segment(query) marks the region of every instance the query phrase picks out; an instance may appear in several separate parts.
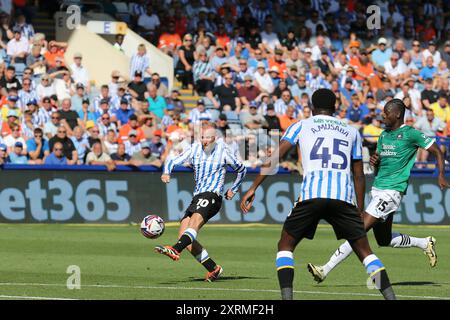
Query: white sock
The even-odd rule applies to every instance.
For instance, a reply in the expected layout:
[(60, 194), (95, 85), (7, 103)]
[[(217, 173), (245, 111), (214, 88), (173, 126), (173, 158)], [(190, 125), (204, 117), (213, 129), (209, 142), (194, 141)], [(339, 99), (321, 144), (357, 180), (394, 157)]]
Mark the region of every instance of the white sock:
[(390, 245), (391, 247), (396, 248), (403, 248), (416, 247), (420, 248), (424, 250), (427, 248), (428, 241), (427, 238), (420, 238), (412, 237), (408, 235), (397, 233), (392, 233), (392, 239)]
[(340, 263), (346, 259), (353, 251), (348, 241), (347, 241), (341, 245), (330, 258), (330, 260), (323, 266), (323, 270), (325, 274), (325, 276), (330, 272)]
[(201, 263), (205, 261), (209, 258), (208, 251), (207, 253), (206, 249), (202, 249), (201, 253), (196, 256), (195, 257), (198, 262)]

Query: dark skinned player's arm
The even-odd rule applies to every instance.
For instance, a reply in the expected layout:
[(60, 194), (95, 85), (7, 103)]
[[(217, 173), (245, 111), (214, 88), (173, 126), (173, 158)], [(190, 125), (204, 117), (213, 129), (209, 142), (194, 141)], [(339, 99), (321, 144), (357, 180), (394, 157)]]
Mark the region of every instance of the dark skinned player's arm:
[[(251, 187), (246, 193), (242, 199), (240, 205), (242, 212), (247, 213), (251, 208), (255, 193), (257, 189), (263, 182), (268, 175), (263, 173), (264, 168), (261, 168), (261, 172), (255, 179)], [(269, 159), (270, 163), (279, 163), (280, 159), (294, 146), (291, 143), (285, 140), (282, 140), (279, 145), (279, 149), (272, 153), (272, 157)]]
[(360, 212), (364, 212), (365, 186), (365, 177), (363, 169), (363, 161), (361, 160), (353, 160), (352, 163), (352, 170), (355, 190), (358, 210), (359, 208)]
[(434, 143), (426, 150), (431, 153), (436, 157), (439, 175), (438, 178), (438, 183), (441, 189), (448, 188), (450, 187), (445, 178), (445, 164), (444, 157), (437, 144), (435, 143)]

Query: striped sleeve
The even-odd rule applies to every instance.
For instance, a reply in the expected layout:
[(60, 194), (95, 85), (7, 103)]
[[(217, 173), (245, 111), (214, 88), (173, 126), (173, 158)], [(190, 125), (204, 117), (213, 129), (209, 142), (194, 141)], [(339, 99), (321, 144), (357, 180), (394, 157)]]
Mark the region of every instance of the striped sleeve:
[(225, 147), (225, 163), (232, 167), (231, 168), (237, 172), (237, 176), (231, 188), (231, 190), (235, 193), (237, 192), (245, 177), (247, 171), (245, 167), (236, 157), (231, 150), (227, 147)]
[(299, 133), (301, 132), (302, 126), (302, 121), (299, 121), (289, 126), (288, 128), (281, 139), (281, 140), (285, 140), (292, 144), (293, 145), (297, 144), (299, 139)]
[(164, 166), (163, 173), (166, 174), (170, 175), (174, 167), (181, 165), (186, 162), (190, 161), (192, 153), (192, 147), (188, 147), (182, 154), (178, 156), (173, 158), (167, 159)]
[(362, 140), (359, 131), (355, 130), (355, 135), (352, 147), (352, 160), (361, 160), (362, 158)]

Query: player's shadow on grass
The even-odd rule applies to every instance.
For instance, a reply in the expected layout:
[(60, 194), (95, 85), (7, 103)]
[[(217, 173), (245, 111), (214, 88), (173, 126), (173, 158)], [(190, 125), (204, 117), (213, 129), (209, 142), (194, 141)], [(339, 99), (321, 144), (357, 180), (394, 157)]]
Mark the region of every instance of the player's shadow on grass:
[(407, 281), (403, 282), (397, 282), (391, 284), (394, 286), (441, 286), (441, 284), (436, 283), (428, 281)]
[[(226, 281), (243, 280), (249, 280), (247, 279), (256, 280), (266, 280), (270, 278), (262, 277), (240, 276), (221, 276), (220, 278), (215, 281), (216, 282)], [(162, 285), (171, 285), (177, 283), (184, 282), (188, 283), (189, 282), (203, 282), (206, 280), (203, 278), (190, 277), (186, 280), (170, 282), (160, 283)]]

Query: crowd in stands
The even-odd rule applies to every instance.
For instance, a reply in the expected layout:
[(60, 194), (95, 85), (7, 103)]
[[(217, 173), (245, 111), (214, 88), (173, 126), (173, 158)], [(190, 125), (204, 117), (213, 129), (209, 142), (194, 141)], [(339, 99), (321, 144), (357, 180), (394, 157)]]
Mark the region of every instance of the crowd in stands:
[[(285, 0), (272, 1), (258, 0), (167, 0), (151, 1), (126, 1), (129, 11), (127, 16), (119, 15), (109, 1), (103, 1), (106, 12), (127, 22), (130, 27), (174, 59), (174, 70), (181, 89), (169, 89), (161, 77), (150, 69), (151, 56), (147, 55), (145, 45), (140, 45), (131, 59), (129, 74), (122, 74), (110, 67), (111, 81), (98, 88), (93, 88), (81, 53), (66, 56), (67, 44), (47, 39), (44, 34), (35, 33), (29, 17), (18, 8), (12, 12), (1, 12), (0, 41), (2, 62), (0, 66), (0, 94), (1, 114), (0, 163), (36, 164), (105, 165), (111, 171), (118, 165), (151, 165), (160, 167), (167, 157), (178, 154), (190, 144), (195, 126), (207, 121), (215, 122), (225, 141), (251, 167), (257, 167), (273, 149), (273, 144), (291, 124), (311, 116), (311, 95), (318, 88), (330, 88), (336, 95), (336, 117), (359, 129), (364, 138), (365, 159), (376, 150), (377, 137), (383, 130), (381, 112), (387, 102), (395, 98), (402, 99), (407, 107), (404, 123), (415, 127), (427, 135), (441, 137), (442, 151), (446, 152), (446, 138), (450, 132), (450, 13), (448, 1), (431, 1)], [(367, 28), (367, 6), (378, 5), (381, 21), (380, 29)], [(180, 97), (184, 91), (201, 96), (194, 109), (187, 109)], [(281, 165), (292, 170), (301, 170), (294, 161), (297, 151), (293, 150)], [(426, 150), (418, 153), (418, 168), (429, 159)], [(120, 51), (125, 35), (117, 35), (114, 46)]]

